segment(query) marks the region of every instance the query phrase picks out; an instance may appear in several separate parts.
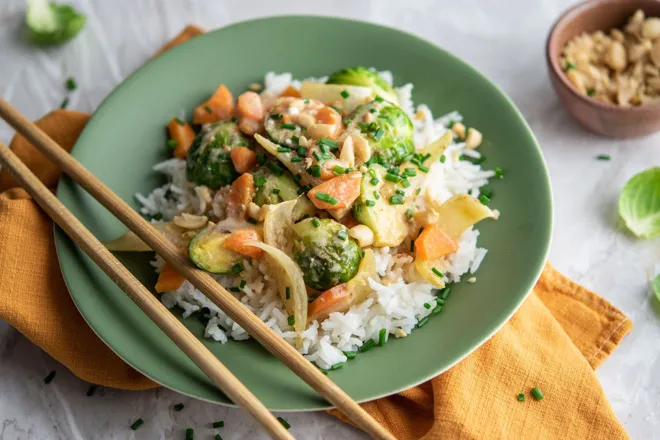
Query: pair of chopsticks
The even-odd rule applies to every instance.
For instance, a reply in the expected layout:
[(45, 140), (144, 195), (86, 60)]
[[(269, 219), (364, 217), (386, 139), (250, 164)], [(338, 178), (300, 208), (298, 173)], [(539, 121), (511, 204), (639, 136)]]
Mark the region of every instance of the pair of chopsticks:
[[(395, 439), (393, 435), (376, 421), (331, 380), (302, 356), (297, 350), (280, 337), (207, 273), (192, 266), (186, 256), (182, 256), (173, 244), (38, 127), (0, 97), (0, 116), (50, 160), (80, 185), (190, 282), (289, 368), (336, 407), (352, 422), (375, 439)], [(229, 398), (255, 418), (274, 439), (293, 439), (283, 426), (253, 394), (189, 331), (155, 298), (51, 192), (39, 180), (8, 147), (0, 142), (0, 162), (30, 194), (44, 210), (83, 250), (186, 354)]]

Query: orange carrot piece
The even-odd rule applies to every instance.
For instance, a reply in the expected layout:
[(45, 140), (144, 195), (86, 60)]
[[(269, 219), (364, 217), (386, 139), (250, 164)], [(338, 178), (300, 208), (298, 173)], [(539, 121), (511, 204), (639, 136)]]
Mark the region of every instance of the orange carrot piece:
[(426, 226), (422, 232), (415, 241), (415, 255), (422, 260), (431, 260), (455, 252), (458, 248), (457, 242), (447, 234), (436, 224), (432, 224)]
[(174, 269), (175, 268), (168, 263), (165, 263), (159, 275), (155, 288), (156, 292), (161, 293), (166, 292), (173, 291), (177, 289), (182, 285), (185, 280), (185, 278)]
[[(361, 175), (358, 171), (350, 174), (338, 176), (324, 182), (311, 189), (308, 193), (309, 198), (318, 209), (339, 209), (349, 207), (360, 194)], [(317, 198), (319, 193), (327, 194), (338, 201), (334, 204), (321, 200)]]
[(349, 291), (345, 282), (336, 286), (326, 291), (311, 302), (308, 306), (308, 322), (317, 319), (323, 318), (327, 316), (332, 312), (343, 311), (350, 307), (354, 296)]
[(173, 118), (169, 123), (167, 127), (170, 138), (176, 141), (177, 143), (174, 149), (173, 155), (178, 158), (182, 159), (186, 158), (188, 150), (189, 150), (195, 138), (195, 134), (192, 128), (186, 123), (180, 124), (177, 120), (177, 118)]
[(227, 211), (228, 216), (240, 220), (244, 220), (248, 204), (252, 201), (255, 193), (255, 189), (253, 176), (246, 172), (233, 182), (231, 186), (228, 198)]
[(244, 244), (247, 242), (254, 241), (262, 241), (262, 240), (257, 231), (252, 229), (243, 229), (235, 232), (226, 239), (223, 246), (236, 252), (251, 258), (260, 258), (263, 254), (263, 250), (256, 247)]
[(290, 85), (278, 96), (283, 97), (291, 97), (300, 98), (301, 96), (300, 91), (294, 87)]
[(246, 173), (252, 169), (257, 163), (257, 156), (255, 152), (246, 147), (232, 147), (230, 154), (234, 167), (238, 173)]
[(245, 118), (260, 121), (264, 119), (264, 111), (262, 102), (260, 96), (256, 93), (252, 91), (247, 91), (239, 96), (237, 102), (237, 113), (239, 118)]
[(234, 116), (234, 103), (233, 96), (226, 86), (222, 84), (211, 97), (211, 98), (196, 108), (193, 114), (193, 122), (196, 124), (211, 123), (229, 119)]

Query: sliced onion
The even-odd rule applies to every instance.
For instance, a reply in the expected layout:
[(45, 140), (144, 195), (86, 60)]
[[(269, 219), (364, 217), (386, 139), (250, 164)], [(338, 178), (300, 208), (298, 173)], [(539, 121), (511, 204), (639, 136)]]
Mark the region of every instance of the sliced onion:
[(301, 181), (302, 185), (311, 184), (313, 188), (323, 182), (320, 178), (315, 178), (308, 173), (305, 168), (305, 161), (299, 162), (291, 162), (291, 153), (278, 152), (279, 145), (258, 134), (255, 134), (255, 138), (260, 145), (279, 160), (293, 175), (301, 174)]
[(292, 255), (292, 247), (293, 243), (292, 239), (293, 215), (293, 211), (298, 201), (296, 200), (291, 200), (270, 206), (265, 215), (264, 220), (264, 227), (263, 234), (265, 243), (278, 249), (284, 252), (291, 257)]
[[(327, 105), (339, 103), (345, 113), (351, 112), (358, 106), (372, 100), (375, 96), (373, 89), (369, 87), (319, 83), (313, 82), (303, 82), (300, 91), (302, 98), (308, 98), (315, 99)], [(348, 92), (348, 97), (344, 98), (341, 92)]]
[(376, 263), (374, 251), (371, 249), (364, 249), (364, 256), (363, 256), (359, 266), (358, 272), (355, 277), (350, 280), (347, 284), (348, 290), (352, 293), (353, 297), (352, 304), (359, 304), (366, 300), (369, 295), (373, 290), (369, 285), (368, 279), (376, 279), (377, 275)]
[(445, 134), (430, 144), (422, 148), (419, 152), (422, 155), (430, 154), (431, 156), (425, 162), (432, 164), (438, 161), (443, 154), (446, 149), (451, 143), (453, 139), (451, 131), (447, 131)]
[(433, 268), (437, 269), (440, 273), (444, 272), (445, 262), (444, 258), (440, 258), (435, 260), (421, 260), (416, 258), (414, 263), (417, 273), (424, 279), (435, 286), (441, 288), (445, 287), (445, 282), (444, 278), (437, 275), (433, 270)]
[[(118, 252), (147, 252), (152, 250), (144, 241), (131, 231), (127, 231), (124, 235), (116, 239), (109, 241), (103, 243), (108, 250)], [(185, 247), (191, 238), (184, 238), (184, 234), (189, 230), (180, 227), (171, 222), (153, 223), (153, 226), (161, 232), (172, 243), (179, 247)]]
[[(302, 273), (299, 267), (291, 258), (282, 251), (270, 245), (259, 242), (246, 242), (245, 244), (262, 249), (267, 255), (266, 260), (270, 267), (271, 274), (275, 279), (277, 283), (280, 295), (289, 314), (295, 318), (294, 328), (297, 334), (297, 343), (298, 347), (302, 343), (301, 334), (306, 328), (307, 320), (307, 295)], [(289, 294), (287, 299), (287, 287)]]
[(476, 199), (466, 194), (462, 194), (453, 197), (441, 204), (434, 199), (428, 199), (432, 207), (437, 213), (439, 218), (437, 223), (443, 231), (449, 235), (453, 239), (458, 240), (463, 233), (471, 226), (486, 218), (495, 218), (495, 215), (491, 209), (484, 205)]

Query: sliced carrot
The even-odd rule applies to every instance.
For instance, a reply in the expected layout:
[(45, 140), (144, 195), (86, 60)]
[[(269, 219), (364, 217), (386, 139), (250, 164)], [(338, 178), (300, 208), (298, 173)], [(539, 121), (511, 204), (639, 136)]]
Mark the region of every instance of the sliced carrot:
[(236, 219), (243, 220), (245, 217), (246, 210), (248, 205), (253, 199), (255, 192), (254, 180), (252, 175), (246, 172), (233, 182), (231, 186), (228, 198), (227, 211), (228, 216)]
[(234, 116), (234, 103), (233, 96), (226, 86), (222, 84), (209, 99), (194, 110), (193, 117), (193, 122), (196, 124), (211, 123), (229, 119)]
[(256, 165), (257, 161), (257, 156), (255, 152), (246, 147), (232, 147), (230, 154), (235, 170), (241, 174), (246, 173), (252, 169)]
[(185, 280), (185, 278), (174, 269), (175, 268), (168, 263), (165, 263), (159, 275), (155, 288), (156, 292), (161, 293), (166, 292), (173, 291), (177, 289), (182, 285)]
[(326, 291), (311, 302), (308, 306), (308, 322), (326, 317), (331, 313), (344, 311), (350, 307), (353, 299), (353, 296), (347, 287), (347, 283), (342, 283)]
[(178, 122), (177, 118), (173, 118), (169, 123), (167, 127), (170, 138), (177, 143), (173, 151), (174, 156), (181, 159), (185, 158), (195, 138), (195, 134), (192, 128), (186, 123), (182, 124)]
[(264, 128), (263, 121), (258, 121), (245, 118), (239, 119), (238, 127), (240, 131), (249, 136), (254, 136), (254, 134), (263, 132)]
[(280, 97), (291, 97), (300, 98), (301, 96), (300, 91), (294, 87), (290, 85), (280, 94)]
[[(361, 173), (355, 172), (350, 174), (338, 176), (322, 183), (313, 188), (308, 192), (308, 196), (315, 206), (319, 209), (337, 209), (349, 207), (360, 194), (361, 178)], [(336, 203), (332, 203), (322, 199), (327, 198), (326, 196), (334, 198)]]
[(432, 260), (454, 252), (458, 249), (458, 245), (456, 241), (447, 234), (436, 224), (432, 224), (426, 226), (422, 232), (415, 241), (415, 255), (421, 260)]
[(316, 117), (317, 123), (333, 125), (337, 123), (338, 119), (340, 119), (339, 115), (336, 111), (329, 107), (323, 107), (317, 112)]
[(223, 246), (225, 248), (230, 249), (236, 252), (251, 258), (260, 258), (263, 254), (263, 250), (256, 247), (244, 244), (247, 242), (256, 241), (263, 241), (256, 230), (250, 229), (243, 229), (235, 232), (226, 239)]
[(249, 91), (239, 95), (237, 102), (237, 113), (239, 118), (246, 118), (258, 121), (263, 120), (264, 116), (264, 111), (262, 102), (260, 97), (256, 92)]

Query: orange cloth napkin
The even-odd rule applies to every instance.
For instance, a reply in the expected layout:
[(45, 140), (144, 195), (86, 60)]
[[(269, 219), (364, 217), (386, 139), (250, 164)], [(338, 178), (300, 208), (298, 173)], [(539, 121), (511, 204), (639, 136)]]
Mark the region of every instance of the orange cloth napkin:
[[(510, 321), (489, 341), (449, 371), (419, 386), (395, 395), (364, 404), (364, 408), (401, 439), (612, 439), (628, 438), (606, 399), (593, 370), (605, 360), (633, 326), (626, 316), (603, 299), (565, 278), (548, 265), (530, 296)], [(125, 364), (95, 336), (79, 314), (67, 291), (60, 272), (54, 247), (52, 222), (29, 197), (5, 172), (0, 175), (0, 227), (0, 316), (82, 379), (95, 384), (133, 390), (152, 388), (158, 386)], [(65, 149), (70, 150), (89, 117), (79, 112), (55, 110), (37, 123)], [(10, 145), (13, 151), (51, 188), (58, 179), (58, 170), (20, 136), (16, 136)], [(166, 49), (203, 32), (198, 28), (189, 25)], [(546, 397), (536, 402), (528, 391), (537, 385)], [(518, 401), (517, 393), (525, 393), (525, 402)], [(31, 265), (24, 264), (25, 254), (31, 256)], [(335, 410), (330, 412), (344, 420)]]

